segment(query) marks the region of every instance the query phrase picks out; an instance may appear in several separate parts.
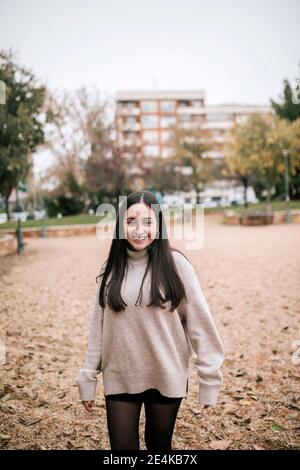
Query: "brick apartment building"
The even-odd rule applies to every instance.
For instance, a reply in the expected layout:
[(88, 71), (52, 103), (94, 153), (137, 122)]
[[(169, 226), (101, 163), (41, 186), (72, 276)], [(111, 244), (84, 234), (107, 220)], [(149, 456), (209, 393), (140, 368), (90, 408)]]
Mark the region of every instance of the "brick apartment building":
[[(213, 144), (213, 148), (202, 156), (209, 158), (220, 159), (224, 158), (224, 145), (228, 131), (235, 122), (242, 122), (252, 113), (268, 114), (272, 112), (271, 106), (230, 104), (214, 105), (205, 105), (205, 92), (201, 90), (180, 90), (176, 91), (164, 90), (146, 90), (144, 91), (120, 91), (116, 93), (116, 110), (115, 123), (117, 144), (121, 147), (124, 158), (130, 158), (134, 151), (141, 168), (151, 165), (151, 160), (159, 157), (166, 158), (173, 155), (173, 150), (169, 143), (172, 132), (170, 126), (178, 126), (188, 130), (202, 128), (204, 136), (208, 137)], [(228, 193), (232, 185), (219, 181), (206, 189), (207, 197), (211, 197), (217, 200), (221, 198), (224, 191)]]

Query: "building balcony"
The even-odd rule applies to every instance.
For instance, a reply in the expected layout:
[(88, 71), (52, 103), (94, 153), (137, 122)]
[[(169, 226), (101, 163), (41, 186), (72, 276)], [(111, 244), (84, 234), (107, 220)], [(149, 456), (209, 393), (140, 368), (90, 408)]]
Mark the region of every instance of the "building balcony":
[(192, 121), (190, 122), (180, 122), (179, 125), (182, 129), (191, 130), (203, 129), (204, 127), (203, 128), (204, 123), (196, 122), (192, 122)]
[(129, 146), (127, 147), (134, 146), (140, 146), (141, 144), (141, 139), (137, 138), (135, 139), (122, 139), (122, 145), (125, 146)]
[(122, 155), (123, 159), (129, 162), (130, 162), (134, 159), (133, 158), (141, 159), (142, 156), (141, 152), (134, 153), (124, 149), (122, 149)]
[(136, 116), (140, 115), (140, 109), (139, 107), (129, 108), (123, 107), (119, 107), (117, 111), (117, 115), (122, 116)]
[(139, 123), (124, 123), (121, 127), (121, 131), (140, 131), (141, 129), (141, 124)]
[(206, 122), (202, 123), (201, 127), (204, 129), (209, 129), (224, 130), (229, 129), (233, 126), (234, 122), (232, 121), (209, 121), (211, 122)]
[(206, 113), (206, 108), (202, 106), (181, 106), (177, 108), (177, 114), (180, 115), (205, 115)]

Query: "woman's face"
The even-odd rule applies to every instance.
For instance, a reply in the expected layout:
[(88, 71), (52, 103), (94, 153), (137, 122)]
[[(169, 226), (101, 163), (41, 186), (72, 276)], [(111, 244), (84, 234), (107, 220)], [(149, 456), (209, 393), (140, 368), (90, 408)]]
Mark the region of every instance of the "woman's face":
[(128, 208), (125, 213), (124, 222), (124, 232), (127, 240), (134, 249), (139, 250), (143, 249), (150, 245), (155, 238), (157, 227), (155, 212), (149, 207), (143, 203), (137, 203)]

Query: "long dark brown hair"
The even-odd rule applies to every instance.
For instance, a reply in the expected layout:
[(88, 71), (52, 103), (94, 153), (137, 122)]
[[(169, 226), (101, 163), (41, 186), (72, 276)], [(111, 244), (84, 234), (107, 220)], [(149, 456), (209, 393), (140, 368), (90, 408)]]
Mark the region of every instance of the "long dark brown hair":
[[(163, 215), (159, 204), (154, 194), (149, 191), (138, 191), (132, 193), (124, 200), (119, 209), (117, 216), (115, 231), (108, 258), (104, 264), (105, 268), (96, 278), (103, 276), (99, 292), (99, 304), (105, 308), (105, 301), (113, 311), (118, 312), (125, 310), (127, 305), (121, 296), (121, 288), (125, 272), (128, 266), (128, 259), (127, 248), (132, 248), (124, 233), (124, 216), (127, 209), (134, 204), (143, 203), (153, 209), (152, 204), (156, 205), (154, 210), (156, 217), (158, 230), (155, 238), (147, 248), (148, 254), (148, 261), (141, 285), (138, 297), (135, 304), (136, 306), (139, 299), (141, 304), (141, 296), (144, 280), (149, 269), (151, 269), (151, 280), (150, 303), (146, 306), (156, 306), (163, 309), (167, 308), (162, 304), (170, 300), (171, 304), (170, 312), (174, 311), (186, 295), (184, 285), (177, 270), (171, 251), (177, 251), (186, 257), (182, 252), (170, 246), (169, 241), (166, 237), (167, 232)], [(106, 281), (111, 273), (111, 278), (106, 286)]]

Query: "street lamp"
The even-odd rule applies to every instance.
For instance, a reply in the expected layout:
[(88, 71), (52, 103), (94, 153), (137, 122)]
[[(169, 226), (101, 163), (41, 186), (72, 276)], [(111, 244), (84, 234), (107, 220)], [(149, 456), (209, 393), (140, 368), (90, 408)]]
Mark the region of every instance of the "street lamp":
[(286, 210), (286, 223), (290, 223), (291, 222), (290, 218), (289, 201), (290, 200), (289, 195), (289, 183), (288, 164), (288, 160), (289, 150), (287, 149), (283, 149), (282, 153), (283, 153), (285, 164), (285, 190)]
[(25, 246), (23, 239), (23, 234), (21, 226), (21, 221), (19, 217), (18, 218), (16, 231), (17, 245), (17, 251), (18, 253), (22, 253), (24, 250), (24, 244)]

